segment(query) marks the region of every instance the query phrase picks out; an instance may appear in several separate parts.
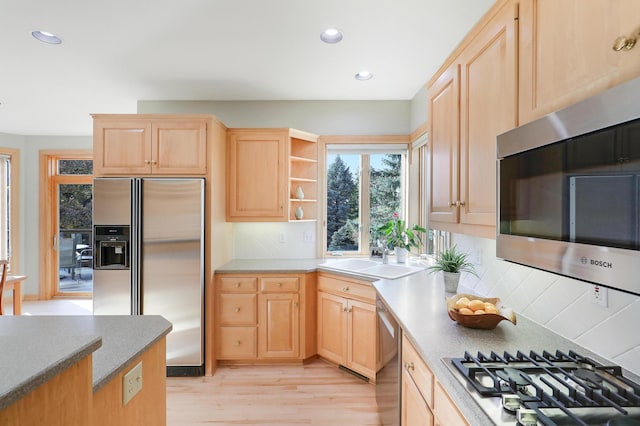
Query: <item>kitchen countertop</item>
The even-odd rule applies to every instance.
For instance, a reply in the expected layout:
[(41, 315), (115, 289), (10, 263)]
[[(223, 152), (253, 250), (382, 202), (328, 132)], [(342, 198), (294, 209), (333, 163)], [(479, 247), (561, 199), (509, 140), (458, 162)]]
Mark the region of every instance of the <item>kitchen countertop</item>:
[(88, 355), (93, 353), (92, 363), (93, 373), (93, 392), (95, 393), (122, 371), (129, 363), (147, 350), (155, 343), (171, 331), (172, 324), (160, 316), (0, 316), (0, 410), (6, 407)]
[[(394, 316), (402, 328), (404, 333), (414, 345), (435, 376), (470, 423), (477, 426), (494, 424), (474, 401), (441, 359), (445, 357), (463, 357), (465, 350), (475, 356), (479, 350), (487, 356), (493, 351), (501, 355), (504, 351), (515, 353), (519, 350), (528, 354), (529, 350), (541, 351), (546, 350), (554, 354), (556, 350), (568, 351), (573, 349), (580, 354), (608, 364), (615, 364), (517, 313), (517, 326), (507, 321), (502, 321), (494, 330), (482, 330), (462, 327), (450, 319), (447, 313), (445, 298), (452, 295), (444, 293), (444, 286), (440, 274), (420, 273), (395, 280), (380, 280), (373, 284), (384, 303)], [(623, 372), (634, 380), (639, 380), (631, 372)], [(472, 293), (460, 287), (459, 293)]]

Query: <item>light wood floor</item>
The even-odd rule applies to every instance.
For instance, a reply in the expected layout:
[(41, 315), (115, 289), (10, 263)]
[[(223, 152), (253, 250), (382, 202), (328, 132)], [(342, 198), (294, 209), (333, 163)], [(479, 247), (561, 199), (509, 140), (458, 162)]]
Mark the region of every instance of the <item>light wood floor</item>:
[[(375, 387), (317, 358), (305, 365), (231, 366), (219, 366), (214, 377), (167, 378), (167, 426), (218, 425), (279, 425), (357, 426), (380, 425), (375, 396)], [(28, 301), (23, 303), (23, 315), (92, 315), (92, 304), (90, 299), (55, 299), (50, 301), (38, 302)], [(8, 309), (10, 314), (12, 305), (8, 304)]]
[(297, 425), (348, 426), (380, 425), (375, 398), (375, 387), (321, 360), (315, 360), (306, 365), (268, 366), (220, 366), (213, 377), (195, 378), (167, 378), (167, 426), (214, 425)]

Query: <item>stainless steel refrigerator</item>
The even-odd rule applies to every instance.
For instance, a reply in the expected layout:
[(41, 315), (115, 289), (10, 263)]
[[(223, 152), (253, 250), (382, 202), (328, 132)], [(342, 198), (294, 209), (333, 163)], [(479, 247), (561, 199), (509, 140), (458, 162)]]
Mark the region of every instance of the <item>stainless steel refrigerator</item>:
[(204, 239), (204, 179), (176, 178), (95, 178), (94, 183), (93, 214), (94, 236), (94, 290), (93, 295), (94, 315), (161, 315), (173, 324), (173, 329), (167, 337), (167, 375), (203, 375), (203, 341)]

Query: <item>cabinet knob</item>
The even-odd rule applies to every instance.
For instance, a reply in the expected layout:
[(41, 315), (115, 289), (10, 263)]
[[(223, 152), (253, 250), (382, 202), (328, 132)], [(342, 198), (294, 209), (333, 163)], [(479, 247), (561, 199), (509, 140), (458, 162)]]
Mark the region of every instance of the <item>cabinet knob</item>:
[(414, 364), (415, 363), (411, 362), (409, 363), (405, 363), (405, 369), (408, 370), (413, 370), (415, 369)]
[(237, 341), (236, 342), (236, 346), (240, 346), (241, 345), (241, 341), (239, 340)]
[(343, 312), (347, 312), (347, 308), (348, 309), (345, 305), (343, 308)]
[(621, 37), (616, 38), (612, 47), (614, 51), (628, 50), (632, 49), (635, 45), (637, 41), (638, 40), (634, 37), (630, 37), (628, 38), (624, 36), (619, 36)]
[(241, 284), (242, 283), (238, 282), (235, 284), (236, 288), (240, 288)]
[(236, 313), (240, 312), (241, 308), (240, 310), (240, 307), (236, 307), (235, 310)]
[(299, 305), (299, 303), (298, 302), (294, 302), (294, 307), (296, 307), (296, 309)]
[(350, 290), (348, 286), (345, 287), (344, 288), (343, 286), (342, 291), (347, 292)]
[(352, 312), (352, 308), (348, 308), (348, 311), (346, 312), (351, 313)]
[(283, 286), (282, 282), (279, 282), (278, 285), (279, 289), (280, 288)]
[(144, 164), (151, 164), (151, 161), (149, 160), (144, 160)]

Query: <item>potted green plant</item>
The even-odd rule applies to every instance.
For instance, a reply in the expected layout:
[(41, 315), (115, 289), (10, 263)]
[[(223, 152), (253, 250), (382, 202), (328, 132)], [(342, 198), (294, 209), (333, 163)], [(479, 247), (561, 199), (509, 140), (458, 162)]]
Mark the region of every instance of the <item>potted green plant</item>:
[(385, 225), (381, 226), (378, 230), (384, 237), (387, 248), (393, 247), (396, 255), (396, 261), (399, 263), (405, 263), (408, 251), (413, 247), (417, 248), (423, 243), (419, 232), (426, 232), (426, 229), (415, 224), (411, 227), (407, 226), (406, 222), (400, 218), (400, 214), (394, 211), (392, 218)]
[(468, 254), (459, 251), (455, 245), (435, 254), (435, 263), (427, 268), (430, 273), (441, 271), (443, 274), (445, 285), (445, 291), (451, 293), (456, 293), (461, 271), (472, 273), (472, 274), (479, 278), (474, 266), (471, 262), (468, 261)]

